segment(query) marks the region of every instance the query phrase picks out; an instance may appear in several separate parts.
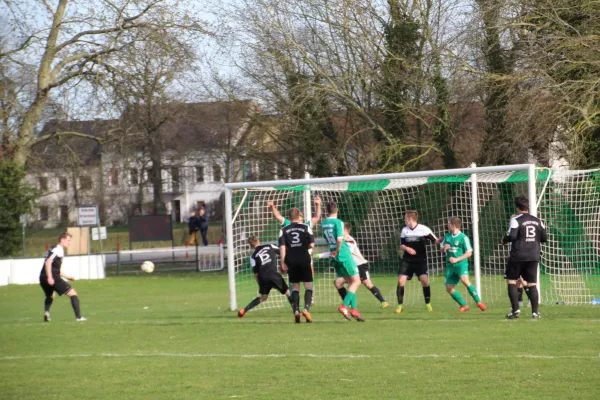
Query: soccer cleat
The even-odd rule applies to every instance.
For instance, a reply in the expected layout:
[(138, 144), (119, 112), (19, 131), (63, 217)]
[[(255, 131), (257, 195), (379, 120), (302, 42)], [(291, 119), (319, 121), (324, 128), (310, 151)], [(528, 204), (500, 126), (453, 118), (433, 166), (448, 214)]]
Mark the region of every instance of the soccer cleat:
[(361, 316), (358, 310), (356, 309), (352, 309), (351, 314), (354, 319), (359, 322), (365, 322), (365, 321)]
[(83, 317), (79, 317), (81, 318), (76, 318), (76, 321), (79, 322), (87, 321), (87, 318)]
[(428, 312), (432, 312), (434, 311), (433, 308), (430, 303), (426, 303), (426, 310), (427, 308)]
[(532, 317), (533, 319), (537, 319), (541, 318), (541, 315), (538, 313), (534, 313), (536, 312), (532, 313)]
[(301, 314), (298, 312), (296, 312), (294, 316), (295, 318), (295, 323), (301, 323)]
[(459, 312), (465, 312), (470, 310), (468, 309), (470, 309), (468, 305), (464, 305), (466, 306), (461, 306), (458, 311)]
[(486, 311), (487, 307), (483, 302), (479, 302), (478, 304), (477, 302), (477, 307), (482, 311)]
[(302, 314), (305, 318), (307, 323), (312, 323), (312, 320), (310, 312), (306, 310), (305, 309), (302, 313)]
[(395, 310), (395, 313), (399, 313), (403, 312), (403, 305), (398, 305)]
[(506, 316), (507, 319), (516, 319), (520, 317), (520, 310), (516, 310), (518, 311), (511, 312), (508, 314)]
[(381, 308), (384, 309), (389, 307), (389, 303), (385, 301), (383, 302), (381, 302)]
[(50, 322), (51, 320), (50, 314), (49, 313), (45, 313), (44, 316), (43, 321), (46, 322)]
[(238, 312), (238, 317), (240, 318), (244, 317), (245, 313), (246, 313), (245, 309), (240, 309)]
[(338, 310), (347, 320), (351, 320), (350, 312), (349, 312), (347, 307), (343, 305), (341, 305), (338, 309)]

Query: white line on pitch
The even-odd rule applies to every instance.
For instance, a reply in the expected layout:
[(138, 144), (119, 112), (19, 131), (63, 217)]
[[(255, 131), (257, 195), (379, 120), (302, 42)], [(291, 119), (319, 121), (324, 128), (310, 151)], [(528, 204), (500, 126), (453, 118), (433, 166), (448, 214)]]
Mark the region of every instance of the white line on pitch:
[(32, 355), (1, 356), (0, 360), (46, 359), (63, 358), (76, 358), (107, 357), (124, 358), (147, 357), (168, 357), (191, 358), (330, 358), (334, 359), (343, 358), (357, 358), (361, 359), (366, 358), (409, 358), (421, 359), (425, 358), (456, 359), (484, 358), (499, 359), (583, 359), (600, 360), (600, 353), (596, 356), (542, 355), (529, 354), (501, 355), (464, 355), (442, 354), (416, 354), (418, 355), (404, 354), (372, 355), (366, 354), (286, 354), (231, 354), (209, 353), (136, 353), (130, 354), (101, 353), (97, 354), (80, 354)]
[[(246, 318), (242, 320), (232, 315), (230, 319), (224, 318), (188, 318), (176, 320), (163, 319), (157, 320), (148, 319), (112, 321), (90, 320), (85, 324), (102, 325), (164, 325), (175, 324), (179, 325), (187, 323), (190, 324), (224, 324), (229, 323), (242, 324), (247, 323), (282, 324), (286, 324), (287, 319), (283, 317), (280, 319), (264, 319), (259, 316)], [(374, 323), (390, 323), (401, 322), (404, 324), (412, 322), (417, 323), (431, 323), (474, 322), (478, 319), (419, 319), (386, 317), (369, 319), (366, 321)], [(559, 318), (557, 319), (545, 318), (544, 321), (560, 321), (584, 323), (599, 323), (600, 319), (579, 319)], [(47, 326), (42, 322), (16, 322), (0, 322), (0, 327), (5, 326)], [(350, 323), (342, 318), (328, 319), (318, 319), (313, 316), (313, 321), (317, 323)], [(518, 324), (525, 321), (506, 320), (504, 317), (498, 317), (495, 321), (503, 323), (513, 323)], [(60, 323), (71, 324), (75, 324), (75, 321), (65, 321)], [(495, 320), (485, 319), (486, 322), (491, 322)], [(539, 319), (532, 321), (538, 323)]]

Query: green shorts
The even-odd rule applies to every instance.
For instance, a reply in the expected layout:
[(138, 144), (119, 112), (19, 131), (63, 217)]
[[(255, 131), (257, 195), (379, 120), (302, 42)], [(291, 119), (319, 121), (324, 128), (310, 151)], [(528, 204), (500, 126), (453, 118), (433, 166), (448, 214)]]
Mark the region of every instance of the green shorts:
[(359, 271), (357, 266), (353, 258), (349, 258), (342, 261), (338, 261), (334, 260), (332, 261), (336, 273), (336, 277), (348, 277), (356, 275), (359, 275)]
[(468, 264), (460, 266), (452, 265), (446, 265), (446, 270), (445, 285), (456, 285), (460, 283), (460, 277), (464, 275), (469, 276), (468, 269)]

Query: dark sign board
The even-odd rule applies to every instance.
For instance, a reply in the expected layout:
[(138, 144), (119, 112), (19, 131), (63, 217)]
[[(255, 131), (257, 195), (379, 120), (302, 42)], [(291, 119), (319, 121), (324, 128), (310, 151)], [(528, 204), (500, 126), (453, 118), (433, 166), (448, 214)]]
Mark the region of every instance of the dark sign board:
[(129, 220), (129, 228), (130, 242), (159, 241), (169, 241), (173, 240), (172, 227), (172, 220), (170, 215), (151, 215), (149, 216), (132, 216)]

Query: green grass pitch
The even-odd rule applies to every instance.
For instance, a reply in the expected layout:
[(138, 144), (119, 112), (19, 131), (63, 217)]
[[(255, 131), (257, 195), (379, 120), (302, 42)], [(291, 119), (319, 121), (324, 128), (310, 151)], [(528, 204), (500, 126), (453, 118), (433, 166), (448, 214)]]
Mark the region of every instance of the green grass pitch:
[[(485, 314), (476, 309), (462, 315), (438, 282), (433, 292), (434, 313), (427, 313), (422, 304), (408, 307), (398, 316), (391, 308), (382, 311), (369, 291), (361, 288), (358, 294), (360, 308), (367, 323), (346, 322), (333, 307), (313, 307), (314, 324), (295, 325), (289, 308), (251, 312), (241, 319), (228, 310), (227, 278), (225, 274), (172, 273), (108, 278), (101, 281), (83, 281), (75, 283), (87, 323), (76, 323), (68, 299), (56, 298), (52, 310), (52, 323), (42, 323), (43, 294), (38, 285), (0, 287), (0, 399), (417, 399), (600, 399), (600, 306), (542, 306), (542, 320), (530, 320), (530, 309), (525, 309), (520, 320), (504, 320), (509, 305), (493, 306)], [(394, 287), (394, 280), (377, 280), (386, 294)], [(244, 306), (252, 298), (240, 298), (239, 305)]]

